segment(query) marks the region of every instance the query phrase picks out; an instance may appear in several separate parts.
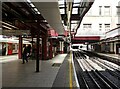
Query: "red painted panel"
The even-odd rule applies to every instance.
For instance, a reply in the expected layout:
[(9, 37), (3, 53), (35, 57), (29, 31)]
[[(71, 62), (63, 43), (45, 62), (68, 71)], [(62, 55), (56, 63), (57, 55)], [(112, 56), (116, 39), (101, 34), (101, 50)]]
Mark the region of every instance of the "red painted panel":
[(49, 29), (48, 32), (49, 37), (50, 36), (55, 36), (53, 37), (58, 36), (58, 33), (53, 29)]
[(98, 36), (91, 36), (93, 37), (89, 36), (91, 37), (85, 36), (87, 37), (76, 37), (71, 39), (74, 40), (100, 40), (100, 37)]
[(12, 50), (8, 50), (8, 55), (12, 55)]
[(12, 55), (12, 43), (8, 43), (8, 55)]
[(58, 36), (58, 34), (59, 33), (55, 32), (55, 35)]
[(68, 31), (64, 31), (64, 34), (67, 38), (68, 32)]
[(53, 53), (52, 49), (53, 45), (52, 39), (50, 40), (49, 51), (49, 57), (50, 59), (53, 58)]

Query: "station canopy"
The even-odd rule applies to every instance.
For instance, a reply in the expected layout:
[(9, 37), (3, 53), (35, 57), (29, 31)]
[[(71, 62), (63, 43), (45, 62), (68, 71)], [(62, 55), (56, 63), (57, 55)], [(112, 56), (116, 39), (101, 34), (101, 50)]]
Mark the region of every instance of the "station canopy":
[[(11, 0), (11, 2), (7, 1), (2, 1), (2, 21), (0, 21), (1, 24), (2, 22), (2, 27), (3, 33), (9, 30), (10, 31), (14, 30), (19, 32), (19, 34), (18, 35), (27, 33), (30, 36), (35, 36), (38, 34), (46, 34), (47, 30), (52, 28), (53, 29), (59, 34), (57, 35), (64, 35), (64, 32), (65, 30), (76, 33), (84, 16), (88, 11), (91, 7), (94, 2), (94, 0), (76, 0), (72, 1), (62, 0), (25, 0), (24, 1), (20, 0), (18, 3), (17, 0)], [(11, 31), (11, 34), (16, 35), (17, 35), (17, 33), (13, 34)], [(22, 31), (20, 34), (20, 30)], [(24, 31), (25, 29), (25, 33)], [(6, 33), (5, 35), (7, 35)]]

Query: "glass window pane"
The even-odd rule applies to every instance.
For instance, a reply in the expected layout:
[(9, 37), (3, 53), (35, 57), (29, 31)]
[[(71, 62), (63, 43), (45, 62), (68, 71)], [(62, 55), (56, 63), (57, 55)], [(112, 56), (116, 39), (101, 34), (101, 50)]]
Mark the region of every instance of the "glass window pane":
[(78, 8), (73, 8), (72, 13), (73, 14), (78, 14)]
[(74, 0), (74, 3), (80, 3), (80, 0)]
[(120, 15), (120, 6), (117, 6), (116, 9), (116, 14), (119, 15)]
[(105, 30), (106, 32), (110, 30), (110, 24), (105, 24)]
[(80, 4), (73, 4), (73, 7), (78, 6), (80, 6)]
[(77, 23), (79, 21), (71, 21), (71, 23)]
[(86, 30), (91, 30), (92, 26), (92, 24), (83, 24), (83, 29)]
[(64, 0), (60, 0), (58, 1), (59, 5), (62, 4), (64, 4)]
[(119, 26), (120, 28), (120, 24), (116, 24), (118, 28)]
[(99, 15), (102, 15), (102, 6), (99, 6)]
[(110, 6), (105, 6), (104, 9), (104, 15), (109, 16), (110, 14)]
[(99, 24), (99, 29), (101, 32), (102, 28), (102, 24)]
[(65, 10), (64, 9), (60, 9), (60, 14), (65, 14)]

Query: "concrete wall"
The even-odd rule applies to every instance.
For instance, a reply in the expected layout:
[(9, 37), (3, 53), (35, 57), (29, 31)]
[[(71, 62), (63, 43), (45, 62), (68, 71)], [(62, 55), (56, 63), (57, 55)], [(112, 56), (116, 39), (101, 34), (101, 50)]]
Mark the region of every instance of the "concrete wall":
[[(87, 14), (86, 14), (81, 23), (81, 25), (77, 32), (76, 36), (95, 36), (93, 35), (97, 36), (101, 36), (101, 38), (104, 38), (105, 36), (105, 31), (106, 33), (105, 28), (105, 24), (110, 24), (110, 29), (113, 29), (117, 27), (116, 24), (120, 23), (120, 21), (118, 21), (119, 16), (117, 16), (116, 10), (117, 12), (116, 6), (118, 6), (118, 3), (120, 0), (95, 0), (94, 4), (92, 6)], [(104, 6), (110, 6), (110, 14), (109, 16), (105, 16), (104, 13)], [(83, 28), (83, 24), (92, 24), (92, 28), (91, 29), (85, 30)], [(102, 11), (101, 13), (103, 14), (99, 15), (99, 6), (102, 6), (101, 11)], [(102, 29), (100, 32), (99, 28), (99, 24), (102, 24)], [(89, 13), (90, 11), (90, 15)]]

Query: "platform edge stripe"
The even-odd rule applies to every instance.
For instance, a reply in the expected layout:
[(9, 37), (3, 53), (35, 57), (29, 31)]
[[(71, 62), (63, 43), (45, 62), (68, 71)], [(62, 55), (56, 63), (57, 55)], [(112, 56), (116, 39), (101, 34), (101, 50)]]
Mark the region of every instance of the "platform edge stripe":
[(70, 54), (69, 65), (69, 83), (70, 89), (72, 89), (72, 63), (71, 65), (72, 61), (71, 52), (70, 50)]
[(72, 63), (74, 74), (76, 83), (77, 89), (81, 89), (80, 88), (78, 81), (76, 72), (73, 60), (73, 51), (72, 54)]

